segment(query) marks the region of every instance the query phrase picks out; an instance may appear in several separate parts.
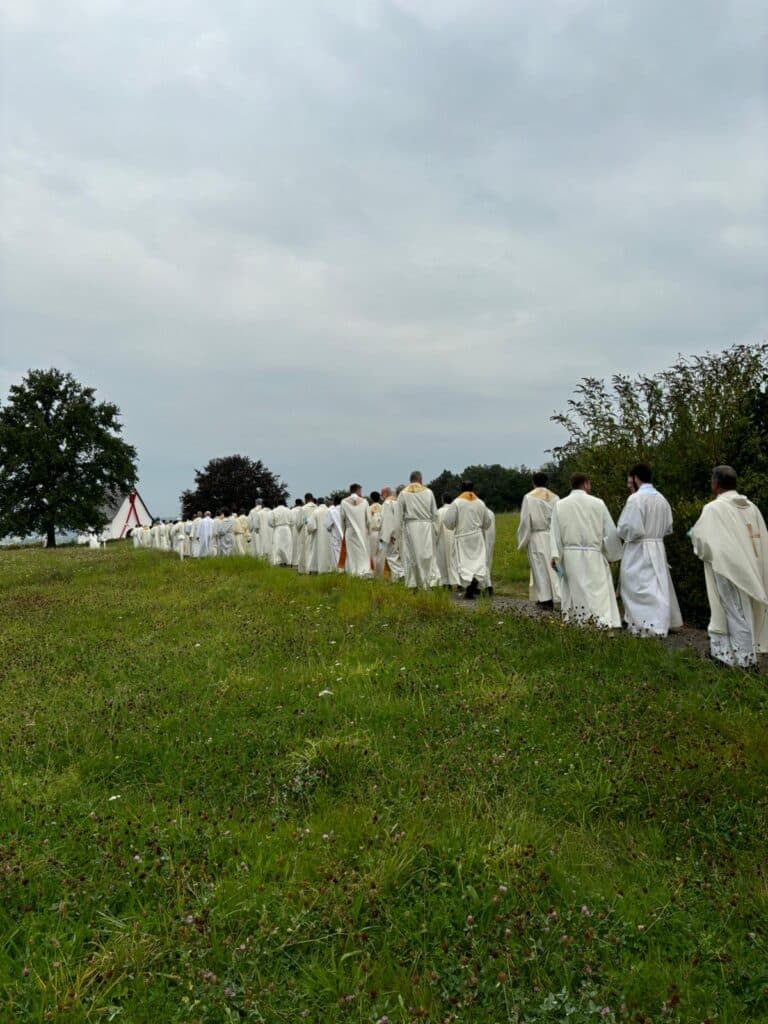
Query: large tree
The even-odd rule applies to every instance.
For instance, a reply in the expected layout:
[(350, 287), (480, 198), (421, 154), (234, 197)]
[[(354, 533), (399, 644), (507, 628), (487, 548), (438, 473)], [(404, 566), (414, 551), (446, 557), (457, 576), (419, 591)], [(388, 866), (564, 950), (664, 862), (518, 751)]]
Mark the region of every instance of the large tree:
[(136, 450), (120, 438), (119, 409), (115, 404), (95, 401), (95, 390), (81, 384), (68, 374), (52, 368), (48, 370), (30, 370), (20, 383), (11, 387), (5, 405), (0, 408), (0, 536), (40, 533), (45, 534), (49, 548), (55, 546), (57, 530), (82, 530), (102, 527), (105, 520), (103, 508), (136, 484)]
[(180, 497), (183, 517), (190, 518), (199, 512), (209, 510), (215, 513), (220, 509), (249, 510), (258, 496), (267, 507), (274, 507), (288, 500), (287, 486), (259, 460), (254, 461), (248, 457), (237, 454), (210, 460), (202, 471), (195, 470), (195, 488), (184, 491)]

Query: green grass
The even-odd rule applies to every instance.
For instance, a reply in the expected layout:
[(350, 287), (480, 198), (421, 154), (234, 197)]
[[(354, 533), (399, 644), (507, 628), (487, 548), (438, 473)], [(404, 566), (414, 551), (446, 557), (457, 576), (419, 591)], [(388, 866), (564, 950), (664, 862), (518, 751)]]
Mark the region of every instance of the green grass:
[[(392, 586), (333, 577), (303, 578), (247, 560), (189, 561), (114, 545), (106, 551), (4, 552), (0, 561), (3, 774), (0, 783), (0, 1020), (9, 1021), (227, 1022), (524, 1022), (661, 1021), (731, 1024), (768, 1020), (767, 821), (768, 744), (764, 679), (722, 671), (653, 643), (498, 615), (484, 602), (469, 614), (440, 593), (411, 596)], [(514, 523), (500, 521), (496, 585), (521, 586), (518, 558), (507, 550)]]

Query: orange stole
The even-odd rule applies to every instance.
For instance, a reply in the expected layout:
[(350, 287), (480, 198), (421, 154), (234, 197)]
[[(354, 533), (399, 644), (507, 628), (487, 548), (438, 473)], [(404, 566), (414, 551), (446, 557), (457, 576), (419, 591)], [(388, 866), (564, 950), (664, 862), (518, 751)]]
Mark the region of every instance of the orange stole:
[(477, 495), (472, 492), (462, 492), (457, 498), (464, 499), (470, 501), (477, 500)]
[(340, 569), (344, 569), (345, 567), (347, 554), (346, 541), (345, 535), (342, 539), (342, 544), (341, 546), (339, 559), (337, 567)]

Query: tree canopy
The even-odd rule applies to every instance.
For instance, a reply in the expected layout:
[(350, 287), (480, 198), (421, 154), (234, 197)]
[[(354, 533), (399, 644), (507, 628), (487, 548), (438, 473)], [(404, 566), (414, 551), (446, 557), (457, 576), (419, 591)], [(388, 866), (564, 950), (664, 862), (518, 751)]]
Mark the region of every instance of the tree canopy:
[(20, 383), (10, 388), (7, 401), (0, 409), (0, 535), (44, 533), (49, 547), (55, 546), (57, 530), (101, 529), (105, 521), (104, 508), (136, 483), (136, 449), (120, 438), (119, 408), (112, 403), (95, 401), (95, 389), (80, 384), (69, 374), (52, 368), (47, 370), (30, 370)]
[(741, 484), (759, 505), (768, 498), (768, 344), (738, 345), (719, 353), (679, 358), (670, 368), (652, 375), (613, 375), (610, 384), (596, 378), (583, 378), (566, 410), (551, 417), (568, 432), (568, 439), (552, 453), (560, 462), (590, 474), (596, 492), (617, 512), (626, 498), (625, 479), (631, 464), (642, 461), (653, 465), (656, 481), (671, 502), (707, 499), (712, 468), (718, 464), (732, 464), (741, 477)]
[(184, 518), (191, 518), (199, 512), (209, 511), (251, 509), (256, 498), (261, 498), (266, 506), (274, 507), (288, 500), (288, 487), (259, 460), (255, 461), (246, 456), (236, 455), (211, 459), (202, 471), (195, 470), (195, 488), (182, 492), (180, 499)]

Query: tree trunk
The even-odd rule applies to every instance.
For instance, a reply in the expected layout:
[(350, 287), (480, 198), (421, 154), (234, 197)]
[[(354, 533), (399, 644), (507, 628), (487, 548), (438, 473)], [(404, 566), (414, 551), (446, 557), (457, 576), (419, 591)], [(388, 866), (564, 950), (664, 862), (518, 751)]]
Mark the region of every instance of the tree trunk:
[(52, 523), (48, 523), (46, 530), (46, 548), (55, 548), (56, 546), (55, 525)]

